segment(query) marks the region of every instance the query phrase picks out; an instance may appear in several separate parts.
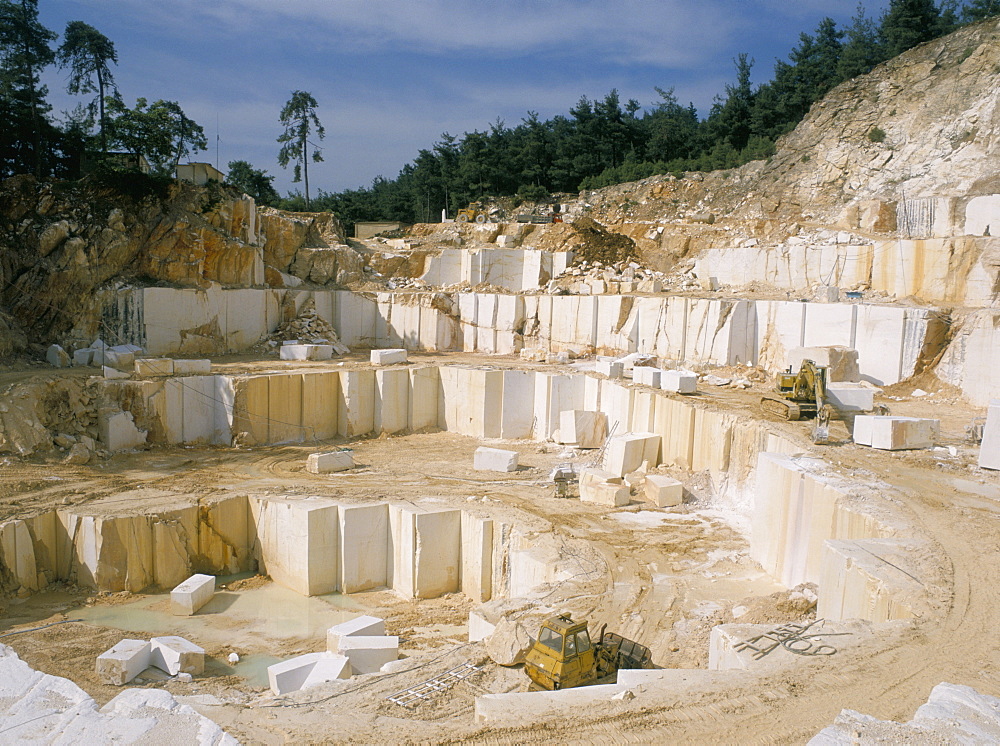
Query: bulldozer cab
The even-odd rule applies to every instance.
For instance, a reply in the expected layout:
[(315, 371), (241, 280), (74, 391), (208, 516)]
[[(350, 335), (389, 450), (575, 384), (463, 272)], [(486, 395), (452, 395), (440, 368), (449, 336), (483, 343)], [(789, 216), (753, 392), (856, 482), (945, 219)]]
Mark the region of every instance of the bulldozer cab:
[(569, 616), (552, 617), (541, 625), (538, 638), (526, 656), (525, 669), (534, 684), (541, 688), (550, 690), (575, 687), (595, 682), (598, 675), (595, 648), (590, 639), (586, 622), (573, 622)]

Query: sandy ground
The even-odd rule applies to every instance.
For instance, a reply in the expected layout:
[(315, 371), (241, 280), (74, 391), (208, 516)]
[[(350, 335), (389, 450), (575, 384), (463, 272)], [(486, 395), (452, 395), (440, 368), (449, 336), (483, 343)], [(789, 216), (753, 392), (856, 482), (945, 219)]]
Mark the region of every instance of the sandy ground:
[[(941, 680), (967, 685), (1000, 697), (1000, 636), (994, 623), (1000, 567), (1000, 479), (975, 467), (976, 449), (963, 442), (965, 425), (980, 412), (963, 405), (952, 392), (929, 381), (927, 397), (911, 397), (905, 386), (887, 391), (893, 413), (941, 417), (943, 451), (881, 453), (851, 444), (843, 423), (834, 423), (832, 443), (821, 454), (844, 475), (885, 499), (928, 541), (935, 565), (932, 614), (843, 654), (713, 691), (625, 703), (616, 702), (566, 718), (527, 722), (515, 727), (486, 727), (474, 723), (473, 708), (476, 694), (526, 689), (524, 673), (490, 664), (481, 645), (465, 643), (461, 627), (472, 605), (459, 594), (416, 605), (383, 592), (352, 597), (359, 607), (385, 615), (390, 631), (404, 637), (402, 670), (385, 677), (365, 676), (277, 699), (224, 666), (227, 654), (285, 656), (324, 648), (322, 639), (294, 636), (276, 640), (255, 634), (252, 621), (233, 628), (231, 640), (206, 644), (210, 669), (191, 684), (147, 680), (139, 686), (162, 686), (188, 701), (244, 742), (633, 742), (794, 743), (806, 741), (846, 707), (882, 718), (907, 720)], [(635, 502), (611, 519), (604, 508), (555, 498), (545, 479), (553, 465), (568, 459), (559, 446), (521, 441), (506, 444), (520, 452), (523, 469), (506, 476), (471, 470), (475, 440), (444, 432), (351, 442), (359, 469), (342, 475), (315, 476), (302, 469), (309, 445), (249, 449), (157, 448), (84, 467), (10, 460), (0, 471), (0, 516), (24, 515), (55, 506), (100, 502), (100, 498), (131, 490), (200, 494), (320, 494), (350, 501), (439, 499), (442, 504), (482, 511), (558, 545), (578, 568), (572, 579), (550, 590), (524, 618), (527, 622), (546, 609), (570, 612), (650, 645), (657, 663), (667, 667), (704, 667), (710, 626), (732, 619), (731, 608), (742, 603), (753, 611), (740, 621), (779, 621), (802, 616), (748, 558), (746, 539), (713, 507), (702, 475), (680, 475), (690, 492), (684, 507), (664, 513)], [(38, 669), (71, 678), (103, 703), (119, 691), (95, 680), (93, 658), (127, 634), (108, 625), (74, 622), (0, 638)], [(82, 608), (134, 604), (144, 596), (97, 596), (66, 586), (26, 600), (5, 598), (0, 634), (79, 617)], [(384, 697), (466, 662), (484, 666), (481, 673), (432, 701), (407, 711)], [(705, 387), (701, 399), (756, 416), (760, 392)], [(807, 423), (774, 423), (773, 427), (810, 446)], [(232, 359), (229, 372), (274, 367), (274, 363)], [(266, 581), (237, 581), (230, 592), (251, 594)]]

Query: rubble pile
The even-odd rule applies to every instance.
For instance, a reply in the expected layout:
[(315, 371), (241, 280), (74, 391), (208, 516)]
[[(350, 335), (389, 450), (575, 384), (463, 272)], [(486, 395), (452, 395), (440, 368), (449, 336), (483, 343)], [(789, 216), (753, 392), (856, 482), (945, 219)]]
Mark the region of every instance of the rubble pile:
[(335, 353), (342, 355), (349, 354), (350, 350), (340, 342), (339, 338), (331, 324), (318, 315), (314, 300), (310, 298), (302, 306), (298, 313), (294, 318), (280, 326), (268, 339), (270, 346), (288, 340), (298, 340), (304, 343), (332, 345)]

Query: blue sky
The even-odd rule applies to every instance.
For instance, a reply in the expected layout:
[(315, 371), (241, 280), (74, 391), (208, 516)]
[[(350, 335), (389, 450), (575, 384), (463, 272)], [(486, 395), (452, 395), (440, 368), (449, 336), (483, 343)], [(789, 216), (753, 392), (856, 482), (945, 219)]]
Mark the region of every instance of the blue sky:
[[(68, 21), (82, 19), (114, 41), (120, 59), (114, 75), (129, 106), (139, 97), (175, 100), (208, 133), (212, 148), (195, 159), (216, 162), (216, 131), (221, 169), (231, 160), (244, 159), (276, 176), (275, 185), (283, 193), (298, 187), (276, 162), (279, 110), (295, 88), (313, 93), (328, 135), (322, 144), (325, 162), (310, 165), (310, 187), (334, 191), (368, 185), (377, 176), (395, 177), (401, 167), (445, 133), (485, 130), (498, 118), (513, 126), (531, 109), (543, 119), (565, 112), (583, 95), (597, 99), (616, 87), (623, 101), (633, 97), (646, 107), (658, 99), (653, 87), (674, 88), (681, 103), (693, 102), (703, 114), (734, 75), (733, 57), (744, 51), (755, 59), (754, 81), (769, 79), (776, 59), (784, 59), (803, 31), (812, 32), (825, 15), (846, 27), (858, 0), (466, 0), (40, 0), (40, 19), (60, 35)], [(46, 76), (55, 113), (72, 108), (76, 100), (65, 93), (65, 74), (54, 70)], [(878, 18), (888, 0), (864, 0), (868, 16)]]

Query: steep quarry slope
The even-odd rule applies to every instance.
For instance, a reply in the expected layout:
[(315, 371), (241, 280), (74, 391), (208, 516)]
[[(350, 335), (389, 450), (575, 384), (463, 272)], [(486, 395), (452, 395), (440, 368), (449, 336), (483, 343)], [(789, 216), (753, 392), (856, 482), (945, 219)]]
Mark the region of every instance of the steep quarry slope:
[(230, 188), (214, 184), (202, 188), (179, 182), (163, 185), (139, 178), (114, 184), (94, 177), (77, 182), (39, 183), (27, 175), (0, 183), (0, 324), (0, 356), (25, 350), (27, 343), (46, 344), (53, 341), (90, 343), (97, 329), (97, 291), (122, 283), (205, 288), (215, 283), (231, 287), (280, 287), (305, 280), (321, 284), (360, 276), (360, 258), (344, 245), (343, 228), (331, 214), (290, 214), (268, 209), (258, 212), (253, 200)]
[[(876, 68), (872, 73), (841, 84), (815, 105), (796, 129), (779, 141), (776, 154), (766, 161), (753, 162), (738, 169), (675, 178), (661, 176), (584, 195), (594, 218), (636, 237), (645, 250), (647, 260), (664, 268), (699, 249), (732, 247), (738, 238), (752, 237), (779, 242), (798, 231), (800, 224), (816, 224), (890, 235), (896, 229), (895, 202), (931, 197), (970, 197), (1000, 192), (1000, 135), (1000, 20), (994, 18), (918, 47)], [(653, 235), (642, 223), (687, 223)], [(699, 224), (707, 213), (713, 214), (715, 225)]]

